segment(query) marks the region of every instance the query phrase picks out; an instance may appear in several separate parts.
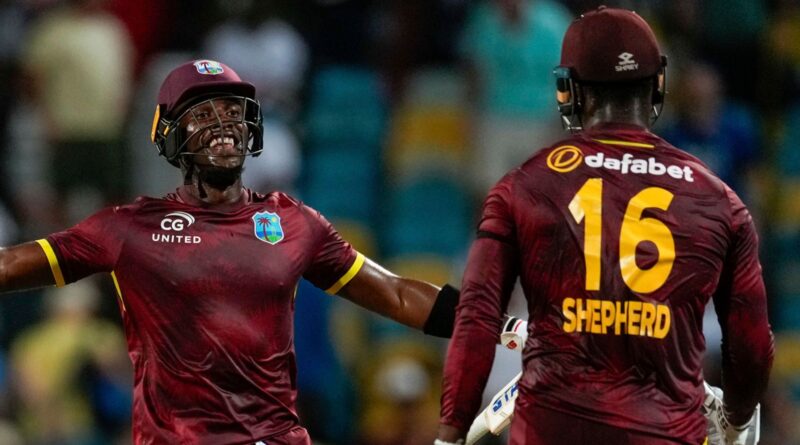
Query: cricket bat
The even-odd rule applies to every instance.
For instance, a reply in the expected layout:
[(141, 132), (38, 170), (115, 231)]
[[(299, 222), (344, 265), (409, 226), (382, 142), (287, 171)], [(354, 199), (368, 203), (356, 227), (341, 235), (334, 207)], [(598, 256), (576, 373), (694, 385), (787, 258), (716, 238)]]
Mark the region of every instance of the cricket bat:
[(510, 423), (513, 415), (515, 400), (518, 394), (518, 382), (522, 375), (521, 371), (504, 387), (493, 397), (488, 405), (474, 420), (467, 434), (465, 445), (472, 445), (489, 432), (498, 436)]

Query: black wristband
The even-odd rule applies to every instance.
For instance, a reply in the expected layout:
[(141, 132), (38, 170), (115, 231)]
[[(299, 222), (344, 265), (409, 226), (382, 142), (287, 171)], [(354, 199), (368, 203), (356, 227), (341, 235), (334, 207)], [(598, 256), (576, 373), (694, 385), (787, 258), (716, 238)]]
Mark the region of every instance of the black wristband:
[(445, 284), (439, 292), (428, 317), (423, 327), (423, 332), (426, 334), (449, 339), (452, 335), (455, 319), (455, 310), (459, 301), (460, 291), (449, 284)]

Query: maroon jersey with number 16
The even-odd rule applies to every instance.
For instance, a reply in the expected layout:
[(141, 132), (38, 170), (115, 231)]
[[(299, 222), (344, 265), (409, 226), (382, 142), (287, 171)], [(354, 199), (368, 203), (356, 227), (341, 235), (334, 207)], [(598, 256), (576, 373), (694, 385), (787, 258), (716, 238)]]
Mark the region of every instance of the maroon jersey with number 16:
[(262, 439), (268, 443), (285, 443), (287, 436), (299, 436), (302, 444), (309, 440), (299, 428), (295, 406), (296, 390), (293, 332), (294, 293), (301, 276), (333, 295), (357, 273), (365, 258), (356, 252), (319, 213), (282, 193), (263, 195), (245, 190), (240, 202), (225, 206), (204, 206), (181, 190), (162, 199), (140, 198), (133, 204), (103, 210), (74, 227), (39, 241), (49, 258), (59, 286), (97, 272), (110, 272), (116, 285), (134, 373), (133, 432), (135, 444), (253, 444)]
[(500, 181), (488, 195), (464, 278), (456, 328), (448, 352), (441, 421), (466, 430), (480, 406), (480, 393), (491, 367), (500, 320), (516, 278), (520, 279), (529, 307), (529, 336), (523, 352), (524, 374), (519, 386), (518, 410), (533, 406), (635, 432), (689, 444), (703, 443), (707, 423), (700, 410), (703, 394), (701, 360), (706, 347), (702, 331), (702, 318), (707, 301), (714, 296), (722, 327), (726, 400), (732, 407), (751, 406), (765, 383), (772, 358), (772, 338), (767, 319), (766, 297), (757, 252), (757, 238), (750, 215), (738, 197), (699, 161), (639, 127), (603, 124), (542, 150)]

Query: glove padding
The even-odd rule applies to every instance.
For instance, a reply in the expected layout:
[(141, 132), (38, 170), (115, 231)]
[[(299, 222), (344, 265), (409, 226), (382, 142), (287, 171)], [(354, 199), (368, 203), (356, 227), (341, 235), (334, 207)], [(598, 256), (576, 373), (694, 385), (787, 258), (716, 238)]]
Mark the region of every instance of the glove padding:
[(724, 410), (723, 399), (723, 391), (717, 387), (711, 386), (704, 382), (705, 392), (705, 397), (703, 405), (703, 413), (708, 420), (708, 428), (707, 432), (709, 445), (757, 445), (760, 439), (760, 404), (757, 405), (753, 414), (746, 424), (739, 426), (732, 425), (728, 420)]
[(506, 315), (504, 324), (500, 336), (500, 340), (501, 344), (509, 349), (521, 352), (523, 348), (528, 335), (527, 330), (528, 322), (513, 316)]

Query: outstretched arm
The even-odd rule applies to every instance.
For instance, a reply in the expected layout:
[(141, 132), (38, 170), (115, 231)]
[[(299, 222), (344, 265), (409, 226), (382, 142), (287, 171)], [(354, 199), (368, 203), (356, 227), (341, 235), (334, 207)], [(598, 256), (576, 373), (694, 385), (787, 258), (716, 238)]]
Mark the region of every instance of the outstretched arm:
[(442, 337), (450, 337), (455, 315), (455, 307), (458, 301), (458, 291), (448, 286), (442, 289), (426, 282), (403, 277), (394, 274), (369, 259), (365, 259), (364, 263), (356, 275), (340, 290), (339, 294), (358, 305), (408, 326), (425, 331), (425, 333)]
[(39, 287), (56, 284), (48, 257), (43, 248), (36, 242), (30, 242), (7, 248), (0, 248), (0, 292), (5, 292)]

